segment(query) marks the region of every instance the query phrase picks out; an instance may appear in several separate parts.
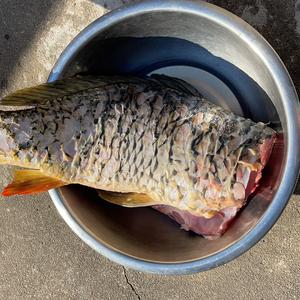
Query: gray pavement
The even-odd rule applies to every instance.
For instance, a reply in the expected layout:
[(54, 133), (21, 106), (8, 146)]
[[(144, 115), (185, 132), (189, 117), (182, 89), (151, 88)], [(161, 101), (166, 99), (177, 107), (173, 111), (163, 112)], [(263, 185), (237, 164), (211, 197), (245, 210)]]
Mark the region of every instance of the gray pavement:
[[(227, 265), (200, 274), (187, 276), (166, 276), (149, 275), (126, 269), (107, 260), (93, 251), (76, 237), (58, 215), (47, 193), (37, 196), (0, 198), (0, 299), (189, 299), (300, 299), (300, 196), (294, 195), (279, 221), (262, 241), (245, 254)], [(0, 0), (0, 93), (5, 94), (16, 89), (45, 81), (52, 67), (60, 53), (74, 36), (89, 23), (104, 13), (123, 4), (138, 1), (64, 0)], [(300, 88), (300, 1), (288, 0), (283, 1), (275, 0), (212, 0), (211, 2), (233, 11), (259, 30), (268, 40), (278, 52), (286, 64), (299, 92)], [(0, 167), (0, 188), (7, 182), (10, 167)]]

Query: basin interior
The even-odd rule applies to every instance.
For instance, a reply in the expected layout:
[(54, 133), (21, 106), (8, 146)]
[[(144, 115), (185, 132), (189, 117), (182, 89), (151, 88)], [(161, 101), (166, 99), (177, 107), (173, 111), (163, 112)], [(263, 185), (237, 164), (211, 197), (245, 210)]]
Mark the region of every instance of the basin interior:
[[(278, 187), (283, 169), (284, 155), (285, 117), (278, 89), (264, 61), (254, 50), (252, 45), (243, 40), (235, 33), (213, 20), (190, 13), (166, 12), (150, 12), (120, 21), (108, 29), (103, 30), (83, 47), (65, 69), (60, 77), (68, 76), (78, 73), (101, 74), (107, 75), (126, 74), (144, 75), (157, 72), (174, 75), (174, 69), (180, 78), (180, 70), (185, 70), (183, 77), (200, 84), (205, 79), (209, 89), (213, 90), (218, 80), (232, 94), (232, 100), (229, 104), (227, 96), (219, 103), (224, 106), (228, 104), (231, 109), (256, 121), (268, 122), (282, 133), (282, 142), (276, 145), (269, 163), (265, 170), (260, 186), (229, 229), (220, 239), (209, 241), (192, 233), (181, 230), (178, 225), (167, 217), (150, 208), (125, 208), (109, 204), (99, 198), (94, 190), (81, 186), (67, 186), (59, 189), (63, 202), (76, 221), (98, 241), (119, 252), (147, 261), (169, 263), (190, 261), (206, 257), (222, 250), (238, 240), (253, 228), (267, 209)], [(208, 80), (199, 74), (209, 73), (214, 80)], [(245, 26), (242, 22), (240, 26)]]

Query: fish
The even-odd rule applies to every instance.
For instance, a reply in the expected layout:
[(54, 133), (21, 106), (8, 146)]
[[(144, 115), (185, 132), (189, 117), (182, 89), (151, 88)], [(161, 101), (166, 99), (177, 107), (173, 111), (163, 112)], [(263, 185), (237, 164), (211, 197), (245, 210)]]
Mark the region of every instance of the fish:
[(114, 204), (130, 207), (149, 206), (167, 215), (181, 225), (183, 229), (192, 231), (209, 239), (217, 238), (223, 234), (238, 212), (247, 202), (248, 196), (255, 191), (262, 176), (262, 172), (268, 161), (276, 138), (276, 132), (265, 123), (253, 121), (233, 113), (208, 101), (191, 85), (180, 79), (163, 75), (152, 75), (151, 77), (78, 75), (14, 92), (0, 100), (0, 163), (22, 167), (15, 171), (14, 180), (3, 190), (2, 195), (7, 196), (39, 193), (71, 184), (78, 184), (96, 189), (101, 198)]

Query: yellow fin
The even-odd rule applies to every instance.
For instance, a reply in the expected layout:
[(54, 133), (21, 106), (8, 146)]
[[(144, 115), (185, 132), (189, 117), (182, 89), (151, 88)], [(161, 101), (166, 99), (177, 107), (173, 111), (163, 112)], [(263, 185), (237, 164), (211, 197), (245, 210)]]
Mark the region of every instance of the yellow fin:
[(29, 169), (27, 170), (16, 170), (14, 176), (13, 182), (6, 187), (5, 188), (2, 193), (3, 196), (10, 196), (20, 194), (18, 195), (29, 194), (33, 194), (37, 193), (44, 192), (50, 189), (55, 188), (69, 184), (64, 182), (59, 179), (43, 175), (39, 170), (33, 170)]
[(105, 200), (111, 203), (119, 205), (126, 207), (138, 207), (149, 206), (157, 204), (154, 200), (147, 195), (146, 194), (138, 193), (122, 193), (107, 191), (102, 190), (98, 190), (98, 195)]

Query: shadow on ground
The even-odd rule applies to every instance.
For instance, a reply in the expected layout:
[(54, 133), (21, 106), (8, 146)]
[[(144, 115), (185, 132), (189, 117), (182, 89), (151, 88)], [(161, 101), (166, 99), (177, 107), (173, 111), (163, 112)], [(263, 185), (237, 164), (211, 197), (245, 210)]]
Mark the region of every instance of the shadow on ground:
[(298, 182), (295, 188), (294, 193), (294, 194), (299, 195), (300, 195), (300, 180), (298, 180)]
[(106, 9), (111, 10), (115, 9), (127, 4), (130, 4), (142, 2), (142, 0), (118, 0), (114, 1), (108, 0), (90, 0), (93, 2), (102, 6)]
[(43, 1), (29, 0), (25, 1), (21, 0), (5, 0), (0, 2), (0, 71), (1, 69), (0, 78), (0, 96), (6, 94), (10, 76), (19, 65), (20, 68), (20, 59), (25, 50), (29, 47), (31, 42), (37, 33), (45, 28), (47, 17), (51, 12), (57, 3), (57, 0), (47, 1)]

